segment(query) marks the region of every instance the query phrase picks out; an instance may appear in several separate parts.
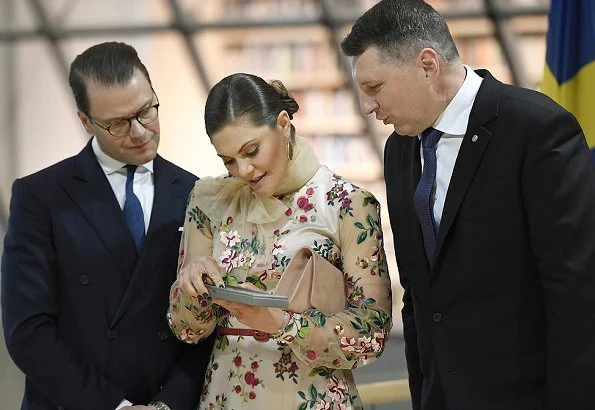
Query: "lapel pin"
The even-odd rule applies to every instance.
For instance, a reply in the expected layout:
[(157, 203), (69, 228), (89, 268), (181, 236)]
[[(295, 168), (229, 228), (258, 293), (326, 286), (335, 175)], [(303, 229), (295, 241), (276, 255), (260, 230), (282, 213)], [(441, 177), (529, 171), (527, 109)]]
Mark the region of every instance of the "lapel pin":
[(478, 140), (478, 135), (473, 135), (473, 137), (471, 139), (473, 143), (477, 142)]

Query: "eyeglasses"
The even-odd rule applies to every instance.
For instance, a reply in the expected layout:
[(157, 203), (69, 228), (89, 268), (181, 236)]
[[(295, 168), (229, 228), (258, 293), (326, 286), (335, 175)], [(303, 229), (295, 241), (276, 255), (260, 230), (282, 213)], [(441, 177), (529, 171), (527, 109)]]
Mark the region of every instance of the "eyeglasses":
[(92, 122), (100, 128), (106, 131), (115, 137), (123, 137), (130, 131), (132, 124), (132, 120), (136, 119), (143, 126), (147, 125), (155, 121), (158, 116), (159, 102), (157, 95), (155, 94), (157, 101), (157, 103), (149, 107), (143, 109), (131, 117), (124, 119), (118, 119), (106, 126), (99, 124), (89, 115), (87, 115)]

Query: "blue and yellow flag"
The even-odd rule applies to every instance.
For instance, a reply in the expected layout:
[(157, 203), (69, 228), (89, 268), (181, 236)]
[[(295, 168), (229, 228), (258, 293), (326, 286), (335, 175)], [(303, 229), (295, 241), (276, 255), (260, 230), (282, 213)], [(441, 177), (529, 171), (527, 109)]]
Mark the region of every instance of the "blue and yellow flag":
[(595, 0), (552, 0), (549, 13), (549, 25), (547, 37), (546, 63), (542, 87), (542, 91), (548, 95), (576, 116), (583, 129), (595, 162)]

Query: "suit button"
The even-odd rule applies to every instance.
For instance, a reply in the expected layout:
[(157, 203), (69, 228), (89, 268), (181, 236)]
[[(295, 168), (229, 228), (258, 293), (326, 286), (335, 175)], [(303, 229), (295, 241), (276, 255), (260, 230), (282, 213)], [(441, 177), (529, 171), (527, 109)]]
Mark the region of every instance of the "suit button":
[(115, 329), (108, 329), (107, 334), (108, 339), (112, 340), (116, 339), (117, 335), (117, 333)]
[(79, 283), (84, 286), (86, 286), (89, 282), (89, 277), (86, 275), (84, 274), (79, 277)]
[(439, 312), (435, 312), (434, 314), (433, 312), (432, 318), (435, 323), (440, 323), (443, 319), (443, 315)]
[(165, 341), (168, 337), (168, 333), (165, 331), (162, 331), (158, 332), (159, 339), (162, 341)]

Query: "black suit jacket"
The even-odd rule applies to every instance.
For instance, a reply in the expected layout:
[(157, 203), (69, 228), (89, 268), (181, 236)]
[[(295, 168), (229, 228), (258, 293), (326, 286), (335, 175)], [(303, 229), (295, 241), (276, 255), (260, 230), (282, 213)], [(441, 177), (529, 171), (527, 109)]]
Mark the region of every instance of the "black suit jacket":
[(211, 349), (208, 343), (195, 346), (183, 345), (170, 332), (166, 317), (169, 290), (176, 277), (178, 247), (186, 200), (196, 177), (158, 156), (154, 160), (155, 195), (150, 224), (142, 253), (138, 256), (130, 233), (111, 187), (89, 144), (79, 154), (39, 172), (14, 182), (2, 264), (2, 310), (5, 338), (10, 356), (27, 377), (22, 409), (69, 409), (99, 410), (114, 409), (125, 398), (136, 404), (146, 404), (153, 400), (162, 400), (175, 410), (193, 409), (199, 397), (206, 365)]
[(477, 70), (484, 80), (477, 95), (449, 185), (440, 227), (437, 250), (431, 269), (425, 258), (421, 229), (413, 207), (412, 197), (421, 174), (419, 139), (392, 134), (385, 147), (385, 174), (389, 211), (401, 281), (405, 291), (403, 314), (406, 353), (414, 409), (433, 410), (497, 410), (586, 409), (595, 407), (595, 390), (592, 385), (595, 362), (595, 172), (584, 136), (574, 117), (544, 95), (533, 91), (501, 84), (485, 70)]

